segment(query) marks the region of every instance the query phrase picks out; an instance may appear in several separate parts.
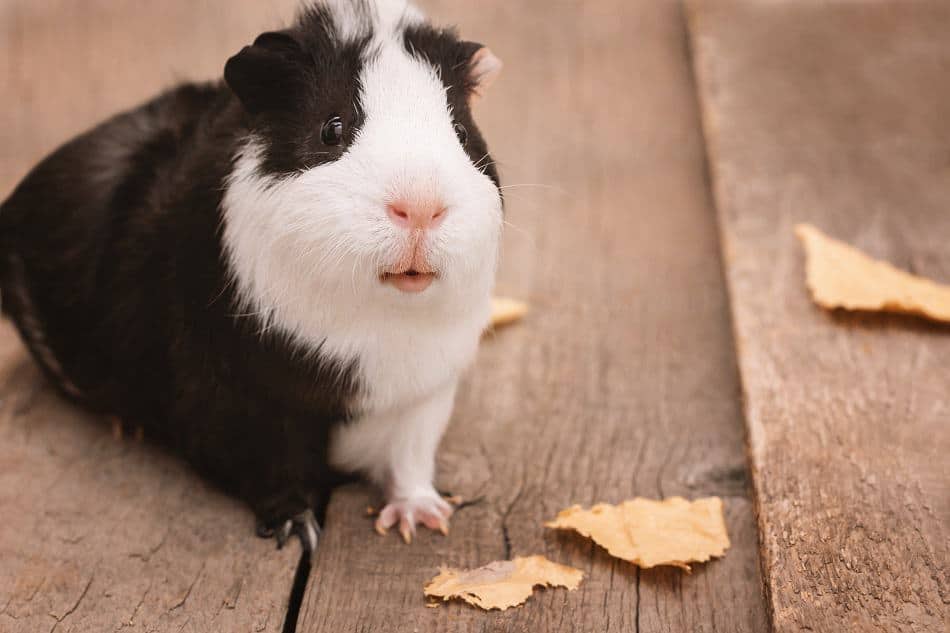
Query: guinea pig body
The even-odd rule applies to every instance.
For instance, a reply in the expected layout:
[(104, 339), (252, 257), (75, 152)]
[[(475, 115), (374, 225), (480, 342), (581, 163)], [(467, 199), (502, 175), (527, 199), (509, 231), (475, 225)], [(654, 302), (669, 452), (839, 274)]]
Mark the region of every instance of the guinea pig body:
[(0, 282), (4, 308), (47, 377), (70, 399), (145, 428), (148, 435), (180, 450), (202, 473), (251, 504), (264, 531), (284, 540), (293, 529), (313, 548), (319, 516), (334, 482), (351, 473), (362, 473), (384, 488), (388, 502), (376, 525), (382, 531), (396, 524), (408, 539), (418, 522), (442, 530), (451, 510), (432, 488), (435, 449), (451, 413), (458, 377), (474, 357), (479, 335), (487, 322), (503, 214), (497, 176), (469, 107), (500, 67), (488, 50), (428, 25), (416, 9), (401, 0), (343, 0), (310, 6), (287, 31), (266, 33), (227, 62), (224, 83), (182, 85), (133, 111), (117, 116), (63, 146), (34, 169), (0, 208)]

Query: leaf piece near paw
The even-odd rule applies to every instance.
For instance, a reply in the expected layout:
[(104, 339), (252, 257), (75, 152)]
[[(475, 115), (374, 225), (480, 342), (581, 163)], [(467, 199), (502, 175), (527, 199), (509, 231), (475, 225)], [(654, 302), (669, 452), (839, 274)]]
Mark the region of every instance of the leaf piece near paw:
[(535, 586), (563, 587), (574, 591), (580, 584), (584, 575), (583, 571), (553, 562), (540, 555), (519, 558), (509, 561), (496, 561), (473, 570), (461, 570), (442, 568), (439, 575), (427, 584), (424, 590), (426, 596), (446, 601), (456, 598), (486, 610), (497, 609), (503, 610), (523, 604), (532, 594)]
[(575, 506), (562, 511), (555, 520), (545, 523), (546, 528), (571, 529), (595, 541), (613, 556), (647, 568), (662, 565), (677, 566), (689, 572), (689, 562), (706, 562), (712, 557), (721, 557), (730, 545), (723, 516), (721, 499), (717, 497), (704, 498), (691, 502), (679, 497), (674, 497), (661, 501), (638, 498), (617, 505), (599, 504), (588, 510)]

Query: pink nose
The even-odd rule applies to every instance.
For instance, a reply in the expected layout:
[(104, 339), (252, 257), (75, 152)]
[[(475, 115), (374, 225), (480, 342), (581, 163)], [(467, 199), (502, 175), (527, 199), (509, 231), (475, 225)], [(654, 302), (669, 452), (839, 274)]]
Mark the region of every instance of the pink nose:
[(437, 200), (420, 200), (411, 202), (399, 201), (387, 204), (387, 212), (392, 221), (398, 226), (413, 229), (426, 229), (436, 227), (442, 220), (447, 210), (444, 204)]

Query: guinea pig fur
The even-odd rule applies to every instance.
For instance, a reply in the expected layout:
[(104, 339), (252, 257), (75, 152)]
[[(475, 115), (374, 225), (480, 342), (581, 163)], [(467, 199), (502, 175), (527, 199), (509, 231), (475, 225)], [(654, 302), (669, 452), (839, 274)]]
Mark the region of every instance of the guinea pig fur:
[(184, 455), (203, 475), (250, 503), (262, 532), (284, 542), (293, 531), (312, 551), (330, 489), (344, 478), (361, 473), (382, 488), (388, 500), (376, 523), (381, 532), (396, 525), (408, 540), (418, 524), (444, 530), (452, 508), (433, 489), (434, 454), (451, 412), (459, 376), (472, 361), (489, 312), (502, 224), (502, 203), (496, 170), (470, 110), (500, 70), (501, 63), (488, 49), (433, 26), (405, 0), (332, 0), (307, 6), (289, 29), (263, 34), (226, 62), (223, 82), (182, 85), (71, 140), (35, 167), (0, 208), (0, 284), (3, 306), (41, 369), (65, 396), (96, 411), (115, 416)]

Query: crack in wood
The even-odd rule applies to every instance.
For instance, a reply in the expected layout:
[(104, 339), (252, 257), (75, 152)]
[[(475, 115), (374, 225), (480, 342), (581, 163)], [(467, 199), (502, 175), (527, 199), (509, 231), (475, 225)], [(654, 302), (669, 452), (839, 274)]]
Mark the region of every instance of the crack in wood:
[(287, 605), (286, 613), (282, 629), (282, 633), (295, 633), (297, 629), (297, 625), (299, 617), (310, 575), (312, 571), (312, 557), (307, 552), (302, 551), (296, 570)]
[(132, 552), (127, 555), (131, 558), (138, 559), (147, 564), (153, 556), (165, 545), (171, 531), (171, 527), (165, 531), (165, 532), (159, 542), (153, 547), (148, 549), (147, 553), (136, 552)]
[(230, 588), (215, 616), (215, 618), (219, 615), (223, 609), (232, 610), (236, 608), (239, 599), (244, 586), (244, 578), (237, 578)]
[(206, 563), (203, 562), (196, 576), (189, 586), (185, 594), (178, 603), (174, 605), (168, 610), (169, 612), (174, 611), (184, 606), (201, 576), (205, 568)]
[(50, 631), (50, 633), (54, 633), (58, 626), (69, 616), (77, 610), (80, 604), (87, 594), (93, 582), (99, 563), (97, 563), (92, 572), (87, 582), (78, 598), (75, 602), (63, 615), (58, 617), (52, 613), (50, 614), (56, 621)]
[(188, 616), (178, 630), (178, 633), (181, 633), (190, 622), (191, 620), (191, 616)]
[(638, 567), (636, 571), (636, 597), (635, 620), (635, 633), (640, 633), (641, 629), (641, 586), (641, 569)]
[(512, 557), (511, 552), (511, 541), (508, 527), (506, 522), (502, 522), (501, 526), (502, 530), (504, 558), (507, 560), (511, 560)]
[(512, 560), (512, 548), (510, 535), (508, 525), (508, 520), (512, 511), (522, 496), (525, 486), (525, 482), (523, 478), (515, 495), (504, 512), (500, 513), (502, 537), (503, 537), (503, 547), (505, 559)]
[(128, 622), (128, 626), (133, 626), (135, 619), (139, 612), (144, 602), (151, 590), (153, 585), (153, 581), (150, 581), (146, 589), (129, 618)]

